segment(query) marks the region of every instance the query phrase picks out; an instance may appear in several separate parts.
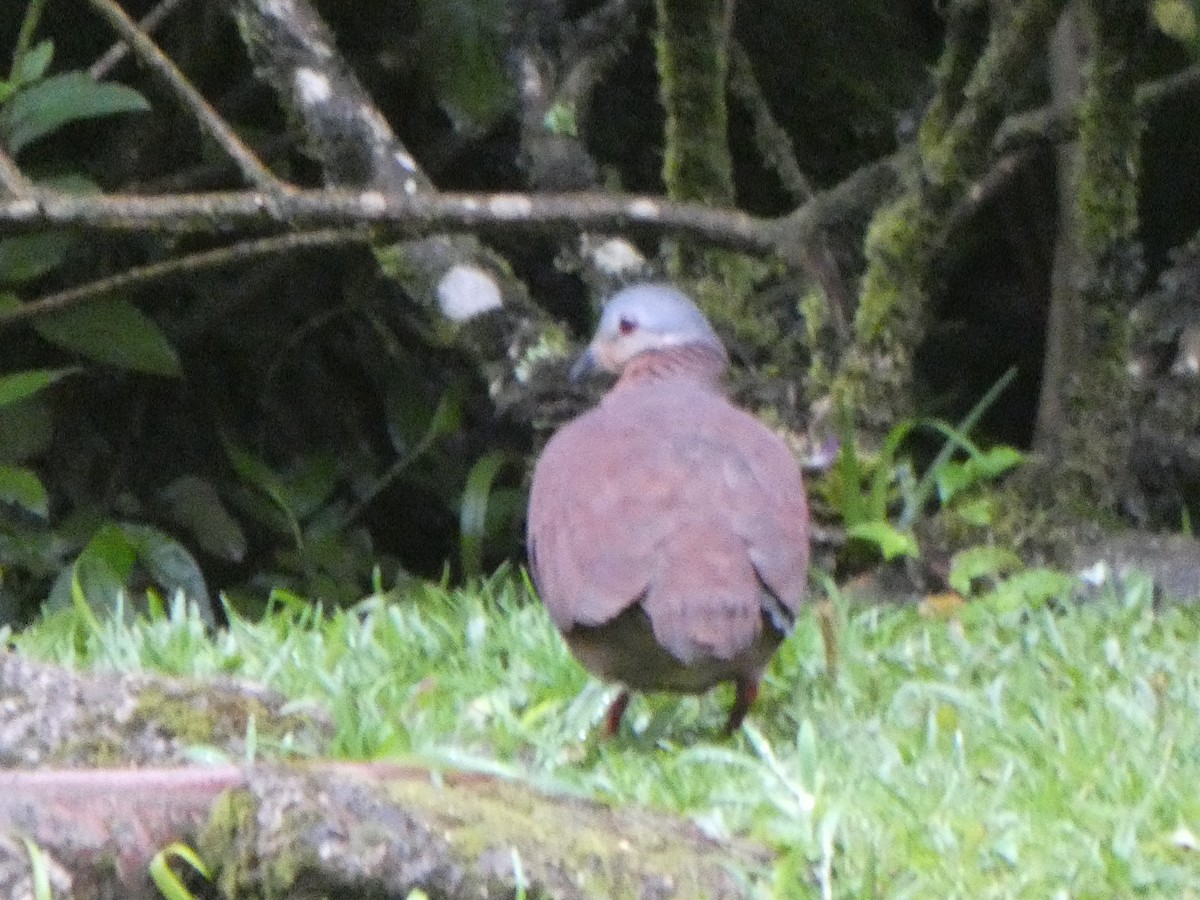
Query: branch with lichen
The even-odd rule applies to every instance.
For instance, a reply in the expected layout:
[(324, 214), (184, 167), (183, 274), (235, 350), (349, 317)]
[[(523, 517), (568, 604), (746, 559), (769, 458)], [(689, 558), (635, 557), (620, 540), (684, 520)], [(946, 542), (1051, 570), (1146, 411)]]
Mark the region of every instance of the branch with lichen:
[[(321, 163), (326, 182), (330, 188), (375, 191), (393, 197), (422, 197), (436, 195), (435, 186), (390, 127), (339, 52), (333, 34), (307, 0), (289, 0), (284, 5), (270, 0), (233, 0), (236, 18), (258, 76), (270, 84), (306, 141), (309, 153)], [(521, 358), (522, 349), (475, 341), (469, 320), (479, 313), (496, 310), (515, 320), (511, 332), (533, 336), (535, 343), (550, 324), (502, 259), (472, 235), (460, 232), (452, 235), (412, 235), (413, 239), (375, 248), (376, 256), (384, 273), (421, 304), (465, 325), (458, 336), (484, 369), (487, 380), (500, 393), (513, 382), (512, 360)]]

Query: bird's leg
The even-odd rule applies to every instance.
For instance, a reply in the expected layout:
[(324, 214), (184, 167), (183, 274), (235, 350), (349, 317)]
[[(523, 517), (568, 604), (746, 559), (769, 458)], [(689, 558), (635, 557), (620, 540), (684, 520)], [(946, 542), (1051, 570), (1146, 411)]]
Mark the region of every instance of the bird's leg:
[(610, 706), (607, 713), (603, 732), (605, 737), (612, 737), (617, 734), (624, 713), (630, 701), (630, 692), (623, 689)]
[(726, 736), (730, 736), (739, 729), (747, 713), (758, 695), (759, 687), (757, 679), (742, 676), (735, 681), (736, 689), (735, 699), (730, 711), (725, 730)]

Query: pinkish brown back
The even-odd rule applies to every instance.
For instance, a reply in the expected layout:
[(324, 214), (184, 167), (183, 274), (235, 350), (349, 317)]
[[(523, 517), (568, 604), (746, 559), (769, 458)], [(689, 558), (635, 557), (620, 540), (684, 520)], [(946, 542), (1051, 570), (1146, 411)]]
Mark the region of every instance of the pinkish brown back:
[[(783, 441), (755, 418), (730, 404), (719, 387), (726, 358), (717, 338), (688, 300), (668, 287), (644, 286), (623, 291), (628, 320), (610, 309), (590, 352), (623, 375), (597, 407), (566, 425), (550, 440), (535, 467), (529, 504), (528, 551), (534, 582), (554, 621), (581, 662), (595, 674), (634, 689), (698, 692), (730, 679), (753, 686), (792, 623), (805, 592), (808, 559), (807, 512), (798, 464)], [(677, 326), (669, 308), (656, 319), (640, 305), (638, 291), (664, 291), (688, 305), (703, 327), (688, 316)], [(622, 342), (632, 336), (641, 342), (627, 358), (622, 358)], [(650, 340), (637, 333), (652, 322), (663, 334)]]

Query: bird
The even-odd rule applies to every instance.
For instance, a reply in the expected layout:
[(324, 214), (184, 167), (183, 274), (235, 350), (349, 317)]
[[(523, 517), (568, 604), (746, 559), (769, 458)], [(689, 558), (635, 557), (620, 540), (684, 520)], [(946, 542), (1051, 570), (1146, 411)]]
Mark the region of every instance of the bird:
[(632, 691), (701, 694), (720, 683), (734, 682), (735, 696), (724, 731), (736, 733), (756, 698), (764, 670), (793, 624), (805, 594), (809, 553), (805, 492), (798, 464), (782, 437), (728, 400), (722, 385), (729, 358), (720, 337), (694, 302), (671, 284), (652, 282), (624, 287), (605, 304), (593, 339), (570, 371), (576, 381), (599, 369), (619, 376), (598, 405), (562, 426), (547, 443), (533, 467), (527, 519), (527, 556), (534, 587), (575, 658), (593, 675), (622, 687), (607, 713), (604, 734), (617, 734)]

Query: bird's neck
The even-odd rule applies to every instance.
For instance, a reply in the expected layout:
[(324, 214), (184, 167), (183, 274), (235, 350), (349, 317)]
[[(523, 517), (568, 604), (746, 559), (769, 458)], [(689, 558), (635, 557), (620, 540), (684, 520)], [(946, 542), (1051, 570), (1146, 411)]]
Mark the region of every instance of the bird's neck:
[(719, 386), (728, 363), (728, 358), (723, 348), (706, 344), (690, 344), (644, 352), (631, 359), (624, 367), (616, 387), (633, 383), (670, 377), (685, 377)]

